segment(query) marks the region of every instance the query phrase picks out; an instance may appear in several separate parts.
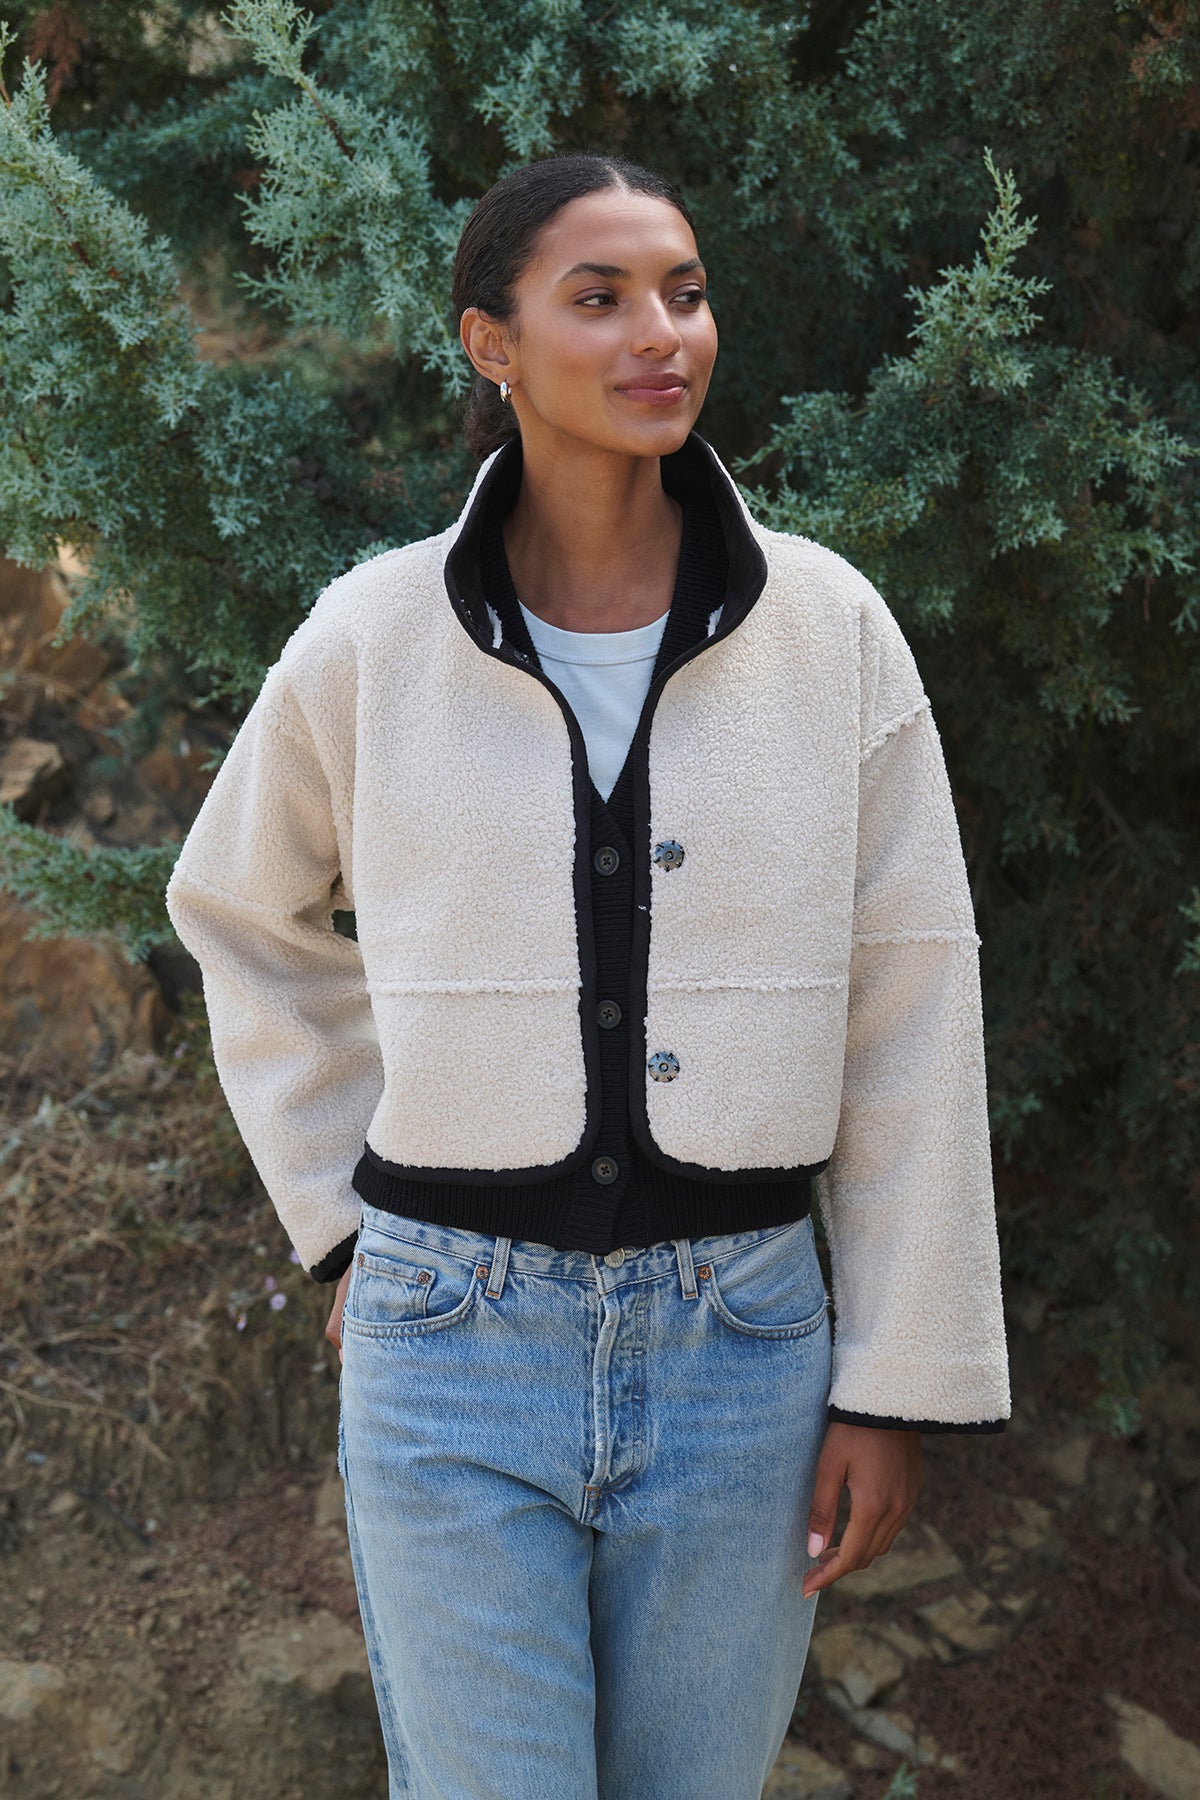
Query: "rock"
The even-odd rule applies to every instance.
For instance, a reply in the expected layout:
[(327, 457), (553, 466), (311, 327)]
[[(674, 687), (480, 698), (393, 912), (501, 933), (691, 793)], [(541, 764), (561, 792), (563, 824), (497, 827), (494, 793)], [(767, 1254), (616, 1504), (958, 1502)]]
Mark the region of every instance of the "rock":
[(858, 1600), (895, 1594), (935, 1581), (963, 1574), (961, 1559), (933, 1526), (910, 1523), (891, 1550), (864, 1569), (852, 1572), (841, 1578), (837, 1586), (845, 1589), (846, 1598)]
[(219, 1771), (234, 1770), (240, 1793), (269, 1796), (303, 1792), (306, 1800), (338, 1800), (351, 1796), (374, 1799), (386, 1789), (386, 1762), (364, 1641), (359, 1630), (323, 1609), (282, 1624), (248, 1627), (240, 1636), (227, 1673), (213, 1701), (220, 1721), (223, 1755)]
[(165, 1732), (166, 1717), (161, 1678), (150, 1660), (140, 1659), (132, 1662), (76, 1663), (67, 1671), (46, 1663), (0, 1663), (0, 1724), (4, 1751), (8, 1759), (6, 1800), (43, 1800), (43, 1796), (61, 1792), (76, 1795), (130, 1791), (127, 1785), (117, 1790), (105, 1784), (104, 1777), (124, 1777), (137, 1769), (138, 1792), (161, 1792), (160, 1776), (174, 1745)]
[(1088, 1434), (1076, 1434), (1068, 1437), (1061, 1443), (1043, 1451), (1041, 1460), (1046, 1468), (1066, 1487), (1076, 1489), (1082, 1486), (1086, 1477), (1093, 1442)]
[(881, 1635), (888, 1646), (908, 1661), (918, 1660), (927, 1657), (931, 1654), (929, 1646), (895, 1620), (890, 1620)]
[(969, 1654), (988, 1654), (1006, 1641), (1011, 1631), (1010, 1623), (986, 1623), (985, 1619), (992, 1606), (991, 1597), (977, 1589), (969, 1588), (919, 1608), (919, 1614), (936, 1633), (956, 1648)]
[(886, 1752), (871, 1743), (859, 1740), (852, 1745), (850, 1752), (850, 1760), (858, 1768), (873, 1771), (884, 1769), (890, 1766), (892, 1759)]
[(156, 982), (144, 964), (132, 964), (116, 945), (98, 938), (26, 939), (26, 932), (36, 923), (35, 914), (0, 892), (0, 1051), (52, 1065), (57, 1079), (82, 1082), (109, 1065), (122, 1050), (150, 1053), (159, 1041), (169, 1017)]
[(326, 1611), (319, 1611), (296, 1623), (273, 1628), (252, 1627), (243, 1633), (237, 1649), (244, 1679), (264, 1689), (293, 1690), (309, 1705), (333, 1702), (342, 1710), (362, 1714), (373, 1710), (367, 1652), (361, 1633)]
[(52, 1497), (46, 1508), (46, 1516), (57, 1519), (66, 1518), (77, 1512), (83, 1503), (81, 1498), (73, 1489), (62, 1489)]
[(810, 1657), (824, 1681), (838, 1683), (852, 1705), (865, 1706), (879, 1694), (896, 1683), (905, 1673), (905, 1663), (901, 1656), (870, 1628), (853, 1624), (832, 1626), (814, 1633), (810, 1648)]
[(852, 1800), (853, 1786), (842, 1771), (812, 1750), (786, 1742), (762, 1790), (762, 1800)]
[(1049, 1510), (1038, 1502), (1023, 1496), (1016, 1496), (1012, 1503), (1018, 1515), (1018, 1525), (1009, 1528), (1003, 1534), (1018, 1551), (1030, 1551), (1041, 1547), (1053, 1535), (1053, 1516)]
[(0, 1724), (18, 1725), (33, 1721), (48, 1722), (61, 1708), (63, 1695), (67, 1685), (66, 1678), (62, 1671), (53, 1665), (2, 1660), (0, 1664)]
[(65, 789), (68, 779), (65, 762), (56, 744), (18, 735), (0, 753), (0, 803), (12, 805), (20, 818), (27, 819), (34, 817), (42, 805), (53, 800)]
[(112, 656), (84, 637), (76, 635), (57, 645), (54, 641), (69, 598), (63, 574), (53, 567), (29, 569), (0, 558), (0, 666), (32, 679), (29, 684), (35, 695), (52, 701), (60, 697), (75, 700), (89, 692), (113, 666)]
[(829, 1684), (823, 1691), (830, 1705), (862, 1736), (875, 1745), (920, 1766), (936, 1765), (950, 1772), (957, 1772), (958, 1762), (954, 1756), (941, 1756), (936, 1742), (928, 1732), (917, 1734), (911, 1716), (901, 1711), (853, 1706), (841, 1693), (836, 1684)]
[(1121, 1758), (1135, 1775), (1166, 1800), (1196, 1800), (1200, 1793), (1200, 1747), (1176, 1734), (1160, 1717), (1110, 1692), (1105, 1697), (1117, 1720)]

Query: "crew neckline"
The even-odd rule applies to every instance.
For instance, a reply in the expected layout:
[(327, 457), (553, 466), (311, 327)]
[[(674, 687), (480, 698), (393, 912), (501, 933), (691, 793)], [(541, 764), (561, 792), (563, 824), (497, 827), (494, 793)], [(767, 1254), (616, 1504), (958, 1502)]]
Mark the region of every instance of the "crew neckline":
[(641, 661), (655, 656), (663, 635), (670, 609), (645, 626), (617, 632), (578, 632), (554, 626), (532, 612), (518, 598), (518, 603), (527, 629), (539, 656), (557, 662), (584, 665), (613, 665)]

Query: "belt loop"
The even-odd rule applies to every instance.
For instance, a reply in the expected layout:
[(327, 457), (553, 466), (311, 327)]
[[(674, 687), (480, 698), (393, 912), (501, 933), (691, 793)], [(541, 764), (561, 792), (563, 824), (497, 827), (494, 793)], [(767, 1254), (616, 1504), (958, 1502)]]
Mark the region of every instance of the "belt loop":
[(499, 1299), (504, 1285), (512, 1240), (508, 1237), (497, 1237), (490, 1278), (486, 1291), (487, 1298)]
[(697, 1299), (697, 1290), (690, 1241), (685, 1238), (674, 1240), (683, 1296), (687, 1300)]

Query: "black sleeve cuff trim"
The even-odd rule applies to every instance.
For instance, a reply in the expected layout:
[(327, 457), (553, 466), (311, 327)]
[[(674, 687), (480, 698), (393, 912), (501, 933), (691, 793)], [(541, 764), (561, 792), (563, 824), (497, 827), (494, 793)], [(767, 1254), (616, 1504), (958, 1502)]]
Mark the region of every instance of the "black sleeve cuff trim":
[(941, 1433), (956, 1432), (981, 1434), (1002, 1432), (1008, 1422), (1004, 1419), (958, 1423), (939, 1421), (914, 1420), (900, 1417), (881, 1416), (847, 1411), (831, 1405), (828, 1409), (828, 1421), (886, 1429), (901, 1429), (920, 1432)]
[(309, 1272), (313, 1279), (320, 1283), (337, 1282), (350, 1263), (358, 1235), (357, 1230), (344, 1239), (321, 1259)]

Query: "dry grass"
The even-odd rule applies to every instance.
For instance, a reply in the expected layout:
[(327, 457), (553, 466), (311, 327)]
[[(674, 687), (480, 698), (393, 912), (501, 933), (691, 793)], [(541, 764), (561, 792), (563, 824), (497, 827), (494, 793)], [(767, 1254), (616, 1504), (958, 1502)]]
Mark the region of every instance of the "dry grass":
[(216, 1081), (202, 1009), (192, 1002), (157, 1055), (124, 1054), (82, 1088), (65, 1089), (52, 1070), (9, 1059), (0, 1064), (0, 1438), (0, 1473), (11, 1487), (26, 1467), (53, 1456), (66, 1483), (106, 1504), (134, 1530), (139, 1512), (164, 1493), (233, 1492), (240, 1474), (282, 1454), (302, 1457), (328, 1430), (330, 1352), (321, 1337), (328, 1298), (291, 1260), (286, 1240), (247, 1157)]

